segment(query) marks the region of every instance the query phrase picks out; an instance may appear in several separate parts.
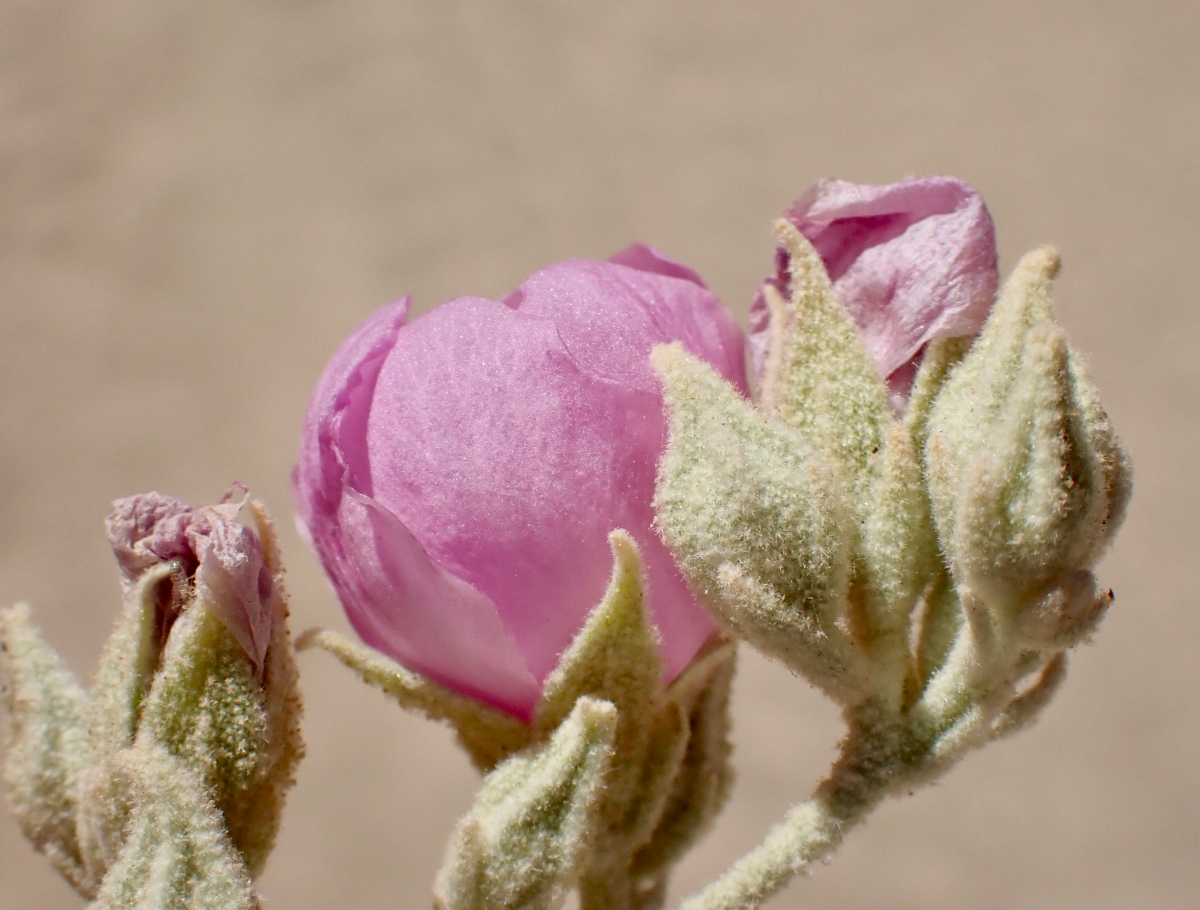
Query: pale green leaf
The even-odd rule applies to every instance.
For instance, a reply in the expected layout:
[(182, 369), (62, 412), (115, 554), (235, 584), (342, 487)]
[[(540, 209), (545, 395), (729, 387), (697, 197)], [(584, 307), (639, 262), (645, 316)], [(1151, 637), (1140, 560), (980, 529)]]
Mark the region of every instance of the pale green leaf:
[(126, 832), (125, 844), (118, 861), (109, 869), (91, 910), (257, 910), (260, 904), (240, 855), (229, 841), (221, 813), (207, 796), (203, 784), (185, 763), (144, 738), (134, 747), (117, 758), (126, 765), (125, 774), (134, 782), (133, 811)]
[(459, 825), (434, 889), (437, 905), (445, 910), (554, 910), (561, 906), (587, 858), (588, 839), (612, 760), (617, 718), (613, 705), (586, 696), (579, 699), (569, 717), (560, 724), (549, 741), (502, 763), (486, 778), (469, 815)]
[(89, 898), (95, 885), (84, 868), (75, 831), (78, 786), (87, 762), (85, 725), (86, 694), (55, 652), (45, 642), (32, 623), (28, 605), (20, 604), (0, 611), (0, 642), (6, 678), (3, 694), (9, 717), (9, 734), (4, 774), (9, 802), (23, 832), (37, 850), (46, 855), (62, 875), (84, 896)]
[(660, 463), (655, 501), (658, 525), (690, 585), (729, 629), (827, 689), (846, 685), (836, 678), (849, 669), (851, 646), (836, 621), (845, 610), (849, 568), (849, 515), (822, 461), (792, 429), (756, 410), (713, 370), (677, 345), (657, 347), (651, 357), (663, 383), (669, 419), (670, 443)]

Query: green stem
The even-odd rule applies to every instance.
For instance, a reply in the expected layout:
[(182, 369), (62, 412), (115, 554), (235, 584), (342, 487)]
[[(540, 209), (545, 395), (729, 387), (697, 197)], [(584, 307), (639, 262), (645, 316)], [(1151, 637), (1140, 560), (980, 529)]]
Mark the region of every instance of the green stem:
[(684, 902), (680, 910), (750, 910), (755, 909), (813, 863), (833, 853), (847, 834), (889, 794), (919, 773), (921, 759), (913, 760), (914, 741), (904, 728), (893, 725), (866, 727), (855, 724), (843, 746), (842, 755), (808, 801), (792, 809), (784, 821), (771, 830), (762, 843), (735, 863), (724, 875)]

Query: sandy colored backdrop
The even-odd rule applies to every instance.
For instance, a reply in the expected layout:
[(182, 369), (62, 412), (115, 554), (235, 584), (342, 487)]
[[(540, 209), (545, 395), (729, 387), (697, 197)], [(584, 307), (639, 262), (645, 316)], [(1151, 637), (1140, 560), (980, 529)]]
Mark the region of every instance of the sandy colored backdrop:
[[(604, 257), (636, 237), (692, 264), (740, 315), (772, 259), (771, 218), (819, 176), (883, 183), (913, 173), (956, 173), (980, 187), (995, 215), (1005, 271), (1026, 248), (1053, 239), (1065, 254), (1059, 311), (1075, 345), (1091, 354), (1096, 380), (1137, 464), (1136, 497), (1122, 538), (1099, 572), (1118, 600), (1095, 643), (1076, 653), (1066, 689), (1033, 731), (970, 757), (937, 787), (887, 805), (809, 880), (796, 882), (774, 906), (847, 910), (1195, 908), (1200, 897), (1200, 628), (1195, 593), (1199, 505), (1200, 69), (1194, 56), (1200, 9), (1195, 3), (511, 2), (311, 0), (194, 3), (9, 0), (0, 3), (0, 601), (31, 599), (49, 638), (86, 677), (118, 604), (117, 576), (101, 532), (110, 499), (150, 488), (209, 503), (235, 478), (249, 484), (282, 521), (296, 626), (346, 627), (332, 594), (292, 528), (287, 478), (308, 393), (331, 350), (373, 308), (409, 292), (422, 310), (456, 294), (502, 295), (536, 267), (570, 256)], [(303, 656), (309, 750), (262, 888), (274, 910), (424, 908), (446, 836), (471, 799), (476, 778), (443, 729), (404, 715), (320, 653)], [(840, 730), (832, 707), (802, 682), (746, 652), (735, 705), (739, 785), (717, 828), (678, 872), (673, 898), (688, 894), (752, 845), (822, 774)], [(47, 910), (82, 906), (0, 814), (0, 908)]]

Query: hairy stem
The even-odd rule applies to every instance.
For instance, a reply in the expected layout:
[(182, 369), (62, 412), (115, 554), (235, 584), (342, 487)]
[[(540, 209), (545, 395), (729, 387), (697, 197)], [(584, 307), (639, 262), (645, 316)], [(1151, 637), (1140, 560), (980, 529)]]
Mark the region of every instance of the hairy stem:
[(919, 774), (921, 759), (913, 754), (914, 741), (902, 727), (890, 725), (865, 727), (853, 725), (828, 778), (819, 785), (810, 800), (793, 808), (786, 819), (770, 831), (762, 843), (735, 863), (724, 875), (684, 902), (680, 910), (748, 910), (755, 909), (813, 863), (833, 853), (850, 830), (865, 818), (888, 794)]

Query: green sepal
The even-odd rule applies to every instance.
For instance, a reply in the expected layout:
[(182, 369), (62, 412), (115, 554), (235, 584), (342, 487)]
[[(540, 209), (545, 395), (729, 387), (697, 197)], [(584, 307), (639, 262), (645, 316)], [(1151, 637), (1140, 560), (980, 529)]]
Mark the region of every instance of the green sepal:
[(328, 652), (361, 677), (365, 682), (378, 688), (405, 709), (418, 712), (435, 721), (446, 722), (453, 728), (460, 743), (476, 767), (486, 773), (495, 768), (499, 763), (528, 746), (533, 739), (530, 727), (511, 715), (441, 686), (372, 649), (339, 633), (311, 628), (297, 637), (296, 647), (299, 652), (314, 647)]
[(435, 907), (450, 910), (557, 910), (578, 878), (593, 820), (611, 764), (617, 727), (617, 712), (610, 703), (584, 696), (577, 701), (570, 715), (559, 725), (546, 744), (504, 761), (485, 779), (472, 810), (458, 826), (435, 886)]
[(100, 762), (131, 746), (135, 738), (141, 705), (157, 669), (165, 640), (164, 617), (180, 614), (191, 595), (191, 586), (177, 562), (167, 562), (154, 565), (145, 570), (127, 594), (116, 627), (103, 648), (93, 682), (86, 717), (90, 760), (94, 763)]
[(177, 562), (158, 563), (146, 569), (126, 594), (120, 616), (101, 653), (86, 710), (87, 744), (87, 768), (81, 776), (76, 829), (82, 861), (87, 871), (92, 895), (120, 854), (133, 805), (132, 781), (123, 771), (127, 762), (121, 755), (133, 745), (139, 722), (141, 707), (158, 668), (165, 639), (166, 619), (181, 614), (193, 590)]
[[(786, 219), (775, 223), (780, 245), (788, 254), (790, 296), (787, 300), (769, 283), (763, 290), (772, 323), (760, 405), (763, 411), (796, 429), (826, 464), (835, 467), (838, 485), (850, 513), (851, 602), (862, 607), (849, 617), (860, 641), (889, 665), (880, 682), (895, 693), (905, 672), (907, 618), (936, 566), (932, 525), (913, 436), (893, 418), (886, 387), (852, 317), (838, 299), (822, 259), (810, 242)], [(918, 411), (945, 369), (954, 348), (938, 346), (917, 390)]]
[[(1065, 672), (1065, 658), (1061, 651), (1048, 654), (1018, 647), (1005, 649), (1001, 659), (963, 671), (971, 663), (969, 643), (970, 636), (964, 634), (958, 639), (945, 667), (923, 698), (919, 714), (926, 733), (936, 731), (926, 745), (930, 774), (947, 768), (967, 752), (1020, 727), (1028, 726), (1051, 699)], [(913, 729), (922, 729), (920, 722)]]
[(92, 896), (94, 884), (82, 862), (75, 827), (79, 782), (87, 764), (85, 721), (87, 694), (32, 624), (29, 606), (21, 604), (0, 611), (0, 650), (3, 654), (6, 679), (4, 694), (10, 719), (4, 776), (10, 805), (25, 836), (85, 898)]
[[(632, 798), (625, 808), (620, 833), (627, 851), (638, 851), (650, 841), (660, 824), (686, 756), (691, 733), (688, 716), (677, 702), (668, 699), (658, 706), (653, 716), (643, 754), (639, 776), (631, 792)], [(632, 861), (627, 854), (624, 858), (627, 868)]]
[(779, 242), (788, 255), (790, 297), (785, 301), (772, 285), (763, 287), (772, 323), (760, 402), (763, 411), (795, 428), (827, 461), (837, 465), (852, 501), (863, 498), (874, 471), (872, 456), (882, 448), (891, 419), (887, 390), (852, 318), (837, 298), (821, 257), (806, 238), (785, 218), (774, 224)]
[(921, 470), (909, 430), (898, 423), (888, 428), (878, 472), (869, 485), (869, 502), (860, 520), (860, 567), (855, 588), (861, 608), (860, 641), (875, 660), (875, 677), (891, 697), (898, 697), (908, 668), (909, 640), (909, 618), (923, 592), (940, 568), (937, 543)]
[(1054, 325), (1049, 291), (1062, 263), (1052, 247), (1042, 247), (1024, 255), (1005, 284), (982, 331), (966, 356), (952, 371), (936, 396), (929, 417), (924, 460), (934, 519), (944, 549), (953, 538), (958, 498), (968, 467), (978, 453), (989, 445), (990, 435), (1013, 388), (1020, 365), (1026, 335), (1032, 327)]
[(935, 402), (943, 386), (953, 370), (963, 359), (971, 347), (973, 339), (968, 337), (936, 338), (927, 344), (904, 410), (903, 423), (909, 431), (918, 455), (923, 458), (929, 430), (929, 420)]
[(134, 808), (125, 832), (125, 843), (118, 860), (112, 866), (91, 906), (92, 910), (257, 910), (260, 904), (240, 855), (230, 842), (221, 813), (206, 795), (206, 787), (187, 764), (145, 738), (137, 746), (114, 757), (115, 772), (130, 783)]
[(1132, 465), (1128, 452), (1117, 437), (1082, 356), (1071, 349), (1068, 363), (1073, 391), (1073, 399), (1078, 412), (1088, 448), (1094, 460), (1092, 465), (1097, 484), (1104, 492), (1094, 500), (1095, 512), (1088, 521), (1097, 531), (1090, 539), (1082, 541), (1072, 559), (1073, 565), (1090, 567), (1096, 564), (1111, 543), (1124, 519), (1132, 493)]
[(962, 606), (948, 572), (943, 567), (928, 586), (922, 596), (919, 608), (916, 634), (914, 695), (924, 690), (929, 681), (943, 666), (950, 652), (964, 619)]
[(1016, 636), (1022, 645), (1046, 653), (1052, 653), (1073, 647), (1088, 638), (1096, 629), (1113, 600), (1112, 590), (1098, 591), (1094, 574), (1085, 570), (1071, 570), (1058, 577), (1054, 585), (1038, 597), (1027, 600), (1021, 607), (1013, 627)]
[(918, 615), (911, 675), (906, 683), (905, 703), (917, 696), (946, 659), (963, 618), (962, 609), (951, 579), (942, 562), (928, 493), (925, 454), (933, 407), (948, 378), (970, 350), (973, 340), (969, 337), (936, 338), (927, 344), (904, 411), (903, 424), (909, 434), (921, 471), (918, 492), (923, 501), (922, 527), (914, 540), (916, 547), (927, 549), (926, 566), (933, 567), (914, 609)]
[(250, 792), (263, 783), (260, 765), (267, 727), (266, 714), (253, 667), (239, 643), (215, 614), (193, 605), (174, 625), (163, 655), (163, 664), (143, 705), (139, 736), (157, 741), (196, 775), (202, 786), (221, 810), (237, 816)]
[(618, 529), (610, 533), (609, 540), (614, 560), (613, 572), (607, 590), (543, 684), (542, 696), (535, 712), (533, 727), (537, 738), (544, 738), (567, 717), (580, 697), (590, 695), (611, 702), (618, 711), (617, 750), (621, 752), (622, 739), (632, 721), (623, 721), (622, 714), (637, 718), (649, 713), (660, 688), (663, 669), (658, 649), (658, 636), (648, 619), (644, 600), (640, 558), (636, 544), (626, 531)]
[(670, 441), (660, 463), (655, 502), (658, 525), (690, 586), (730, 630), (839, 698), (856, 696), (862, 686), (861, 657), (836, 621), (845, 611), (850, 569), (850, 515), (825, 464), (795, 431), (755, 409), (706, 364), (676, 344), (656, 347), (650, 356), (664, 386)]
[(285, 585), (285, 570), (273, 521), (260, 501), (250, 500), (249, 507), (263, 550), (265, 567), (272, 575), (272, 591), (267, 606), (272, 611), (271, 636), (258, 679), (261, 704), (266, 721), (263, 739), (258, 745), (257, 783), (243, 792), (237, 805), (224, 809), (231, 839), (241, 852), (251, 875), (258, 876), (275, 844), (287, 794), (295, 784), (295, 773), (305, 753), (301, 727), (303, 705), (299, 684), (299, 673), (289, 625), (290, 612)]
[(1032, 685), (1009, 703), (991, 723), (990, 738), (997, 739), (1011, 735), (1032, 726), (1066, 679), (1067, 659), (1065, 652), (1060, 651), (1045, 665)]
[(109, 871), (119, 860), (125, 846), (129, 820), (136, 808), (137, 789), (130, 757), (130, 749), (125, 749), (91, 762), (81, 776), (76, 827), (81, 856), (88, 875), (90, 890), (87, 896), (92, 897)]
[(659, 706), (663, 668), (658, 649), (658, 637), (647, 616), (643, 593), (641, 565), (637, 546), (627, 532), (618, 528), (608, 535), (615, 563), (608, 588), (546, 681), (533, 723), (535, 741), (543, 741), (560, 725), (584, 695), (606, 701), (616, 708), (617, 725), (613, 749), (620, 759), (609, 773), (597, 812), (593, 851), (622, 857), (638, 844), (628, 845), (629, 829), (640, 826), (629, 817), (647, 809), (641, 787), (647, 767), (647, 751)]

